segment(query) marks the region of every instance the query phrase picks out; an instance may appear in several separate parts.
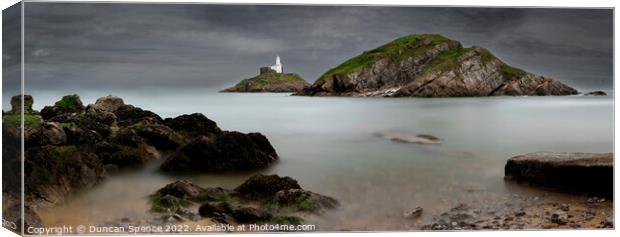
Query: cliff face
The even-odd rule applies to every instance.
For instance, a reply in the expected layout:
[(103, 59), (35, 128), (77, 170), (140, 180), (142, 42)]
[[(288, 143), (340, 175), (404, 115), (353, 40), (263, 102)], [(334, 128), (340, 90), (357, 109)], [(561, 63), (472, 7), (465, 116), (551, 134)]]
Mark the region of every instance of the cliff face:
[(350, 59), (325, 73), (311, 86), (295, 95), (326, 96), (386, 96), (397, 97), (402, 96), (431, 97), (488, 96), (511, 95), (563, 95), (578, 94), (576, 90), (553, 79), (532, 74), (505, 64), (486, 49), (478, 47), (465, 48), (458, 42), (439, 35), (410, 35), (395, 40), (378, 48), (368, 51)]
[(223, 92), (298, 92), (311, 85), (297, 74), (291, 73), (277, 73), (272, 70), (268, 71), (261, 71), (261, 74), (257, 76), (243, 80), (234, 86), (221, 91)]

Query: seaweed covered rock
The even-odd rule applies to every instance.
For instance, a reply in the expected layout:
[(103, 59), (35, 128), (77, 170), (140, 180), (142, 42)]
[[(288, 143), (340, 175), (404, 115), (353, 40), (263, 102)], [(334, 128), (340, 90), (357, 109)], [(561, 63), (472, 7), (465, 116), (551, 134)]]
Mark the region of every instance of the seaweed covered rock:
[(278, 160), (278, 156), (268, 140), (261, 133), (253, 133), (245, 134), (238, 132), (233, 132), (227, 131), (214, 138), (201, 137), (188, 143), (182, 147), (174, 154), (165, 160), (161, 167), (162, 170), (175, 172), (186, 171), (201, 171), (208, 172), (219, 171), (250, 170), (264, 168)]
[(217, 187), (202, 188), (186, 180), (182, 180), (171, 183), (156, 191), (151, 197), (151, 210), (158, 212), (174, 212), (195, 205), (199, 205), (198, 214), (205, 218), (209, 218), (219, 223), (264, 223), (299, 224), (304, 221), (299, 215), (303, 213), (310, 214), (319, 214), (323, 211), (335, 208), (339, 205), (335, 199), (305, 190), (301, 189), (296, 180), (289, 177), (282, 177), (275, 175), (257, 175), (250, 178), (233, 190)]
[(508, 95), (512, 96), (531, 95), (567, 95), (578, 94), (576, 90), (556, 80), (546, 77), (538, 76), (508, 65), (500, 60), (486, 49), (474, 46), (469, 48), (464, 48), (460, 42), (449, 39), (440, 35), (424, 34), (402, 37), (370, 51), (366, 51), (359, 55), (348, 60), (326, 72), (309, 87), (296, 95), (321, 96), (380, 96), (403, 97), (455, 97), (478, 96), (495, 96)]
[(26, 190), (26, 194), (41, 198), (52, 203), (56, 203), (60, 201), (68, 194), (76, 190), (92, 187), (103, 180), (106, 175), (103, 166), (95, 154), (73, 146), (55, 146), (47, 145), (39, 147), (33, 147), (26, 150), (25, 158), (25, 171), (24, 175)]
[(603, 195), (611, 197), (613, 194), (613, 153), (593, 153), (543, 152), (536, 152), (513, 157), (508, 160), (505, 166), (505, 178), (519, 182), (528, 182), (534, 184), (551, 187), (573, 192), (583, 192), (595, 195)]
[(85, 108), (79, 96), (74, 94), (75, 95), (68, 95), (64, 96), (52, 106), (46, 106), (42, 109), (40, 113), (43, 119), (47, 120), (59, 115), (66, 114), (82, 112)]
[(164, 121), (165, 125), (169, 127), (175, 131), (183, 133), (187, 136), (196, 136), (203, 135), (205, 136), (218, 135), (222, 133), (222, 130), (217, 126), (216, 122), (209, 119), (204, 115), (200, 113), (195, 113), (187, 115), (181, 115), (177, 117), (173, 118), (166, 118)]
[(239, 186), (235, 188), (235, 191), (242, 195), (250, 197), (259, 198), (269, 197), (273, 196), (278, 192), (282, 190), (297, 189), (301, 189), (301, 188), (297, 181), (289, 177), (281, 177), (277, 175), (265, 175), (259, 174), (251, 177)]

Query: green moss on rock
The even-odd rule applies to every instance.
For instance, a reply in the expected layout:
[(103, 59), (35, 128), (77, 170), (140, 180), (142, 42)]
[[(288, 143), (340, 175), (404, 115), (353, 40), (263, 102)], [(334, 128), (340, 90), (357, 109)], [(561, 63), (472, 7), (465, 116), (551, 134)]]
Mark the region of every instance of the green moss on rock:
[[(415, 34), (402, 37), (397, 39), (375, 49), (368, 51), (366, 51), (359, 55), (348, 60), (323, 74), (319, 79), (320, 80), (340, 75), (343, 76), (372, 65), (377, 61), (386, 57), (390, 59), (390, 62), (397, 62), (416, 55), (420, 53), (423, 53), (434, 47), (438, 44), (451, 41), (450, 39), (436, 34)], [(425, 44), (420, 44), (422, 40), (430, 40), (430, 42)]]
[(507, 65), (508, 64), (502, 64), (500, 70), (500, 71), (505, 79), (515, 79), (523, 77), (527, 75), (527, 72), (526, 72), (521, 69)]
[(61, 100), (60, 100), (55, 103), (55, 107), (56, 106), (63, 109), (71, 109), (77, 106), (81, 105), (81, 101), (79, 97), (80, 96), (73, 94), (75, 95), (67, 95), (62, 97)]
[[(41, 126), (43, 122), (43, 120), (40, 116), (36, 115), (28, 114), (24, 114), (24, 126), (26, 127), (33, 128), (37, 128)], [(21, 124), (21, 115), (19, 114), (13, 114), (11, 115), (5, 115), (3, 118), (3, 123), (8, 126), (20, 126)]]

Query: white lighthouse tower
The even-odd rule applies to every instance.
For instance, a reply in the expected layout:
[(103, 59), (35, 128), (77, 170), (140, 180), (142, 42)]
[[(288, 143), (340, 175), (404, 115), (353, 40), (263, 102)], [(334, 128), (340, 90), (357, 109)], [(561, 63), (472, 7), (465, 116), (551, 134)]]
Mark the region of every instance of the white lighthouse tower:
[(270, 70), (271, 69), (277, 72), (278, 73), (283, 73), (283, 67), (280, 61), (280, 58), (278, 54), (276, 57), (276, 60), (275, 65), (271, 66), (270, 65)]

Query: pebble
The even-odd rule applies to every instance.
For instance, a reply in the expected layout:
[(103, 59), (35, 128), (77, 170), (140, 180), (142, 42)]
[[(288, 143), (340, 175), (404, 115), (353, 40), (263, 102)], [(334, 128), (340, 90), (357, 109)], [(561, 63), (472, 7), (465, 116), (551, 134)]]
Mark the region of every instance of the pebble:
[(568, 218), (566, 213), (562, 211), (558, 211), (551, 214), (551, 222), (554, 223), (562, 225), (566, 224), (568, 222)]
[(416, 206), (414, 209), (408, 212), (404, 213), (404, 217), (407, 219), (409, 219), (416, 218), (421, 216), (423, 211), (423, 208), (419, 206)]
[(563, 203), (559, 205), (559, 209), (563, 211), (569, 211), (569, 209), (570, 209), (568, 204), (565, 204)]

